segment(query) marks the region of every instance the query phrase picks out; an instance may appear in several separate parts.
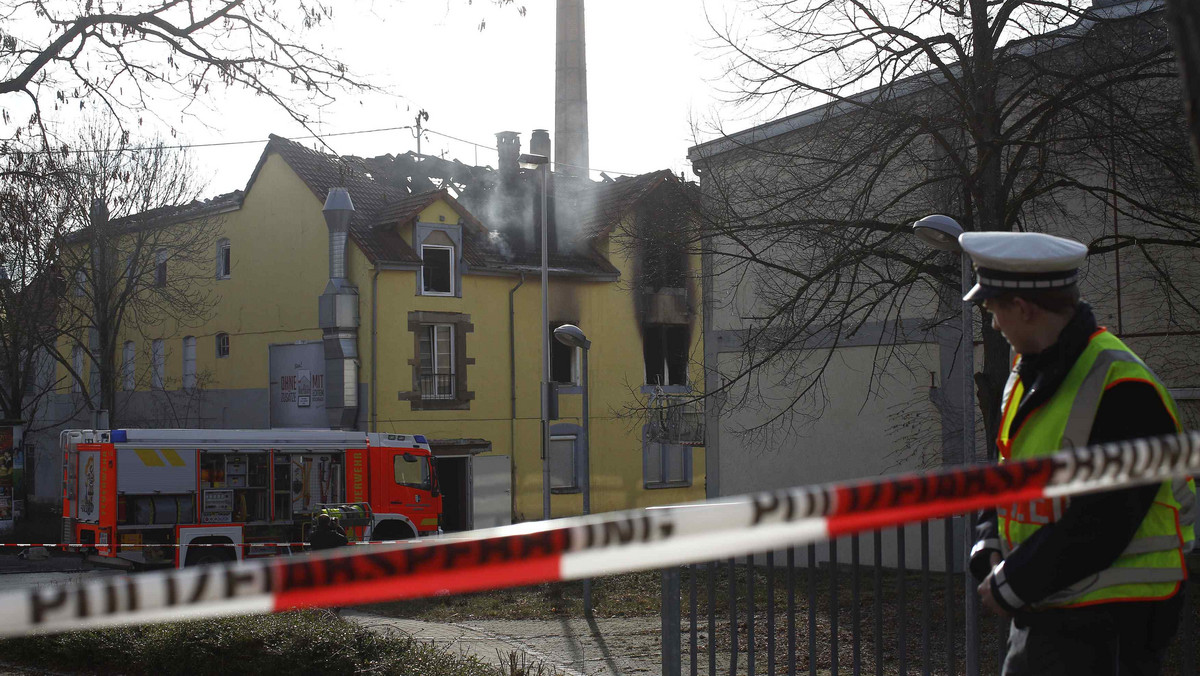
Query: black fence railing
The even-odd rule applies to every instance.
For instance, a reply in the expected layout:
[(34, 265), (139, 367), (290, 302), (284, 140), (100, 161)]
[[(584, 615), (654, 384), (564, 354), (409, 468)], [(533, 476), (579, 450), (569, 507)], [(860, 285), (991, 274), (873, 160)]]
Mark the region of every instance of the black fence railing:
[(455, 375), (451, 373), (422, 373), (419, 377), (419, 383), (421, 398), (425, 400), (448, 400), (454, 398)]
[[(749, 557), (711, 562), (663, 571), (663, 674), (795, 674), (955, 675), (979, 676), (1000, 673), (1009, 624), (972, 604), (973, 621), (967, 623), (967, 583), (962, 566), (964, 536), (962, 518), (938, 520)], [(1185, 612), (1162, 674), (1195, 675), (1200, 643), (1194, 639), (1200, 599), (1185, 585)], [(1192, 560), (1193, 574), (1199, 566)]]

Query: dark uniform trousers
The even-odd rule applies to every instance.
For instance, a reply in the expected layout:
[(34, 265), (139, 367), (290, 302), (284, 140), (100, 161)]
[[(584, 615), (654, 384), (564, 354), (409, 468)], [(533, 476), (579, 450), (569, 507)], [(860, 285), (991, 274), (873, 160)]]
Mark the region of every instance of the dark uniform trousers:
[(1160, 673), (1167, 647), (1179, 624), (1184, 593), (1183, 589), (1166, 601), (1105, 603), (1077, 608), (1019, 612), (1010, 625), (1007, 656), (1003, 666), (1002, 676), (1154, 676)]

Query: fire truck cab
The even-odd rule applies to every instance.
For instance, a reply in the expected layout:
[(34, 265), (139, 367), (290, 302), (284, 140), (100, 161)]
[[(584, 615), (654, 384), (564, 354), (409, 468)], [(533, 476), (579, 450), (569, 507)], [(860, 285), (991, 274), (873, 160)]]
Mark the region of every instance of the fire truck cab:
[(367, 518), (348, 524), (350, 540), (403, 540), (439, 533), (443, 504), (427, 441), (422, 435), (315, 430), (117, 429), (113, 430), (64, 430), (59, 438), (63, 457), (63, 539), (105, 559), (132, 565), (189, 565), (302, 551), (316, 513), (337, 504)]

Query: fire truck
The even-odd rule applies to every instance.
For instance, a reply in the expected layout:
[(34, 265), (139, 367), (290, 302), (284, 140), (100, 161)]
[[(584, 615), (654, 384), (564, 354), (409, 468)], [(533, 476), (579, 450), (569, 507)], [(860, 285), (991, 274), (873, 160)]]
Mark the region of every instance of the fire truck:
[(172, 565), (179, 567), (301, 551), (317, 512), (324, 511), (359, 517), (346, 523), (348, 538), (362, 540), (403, 540), (439, 533), (441, 524), (442, 500), (427, 441), (422, 435), (306, 430), (118, 429), (110, 430), (64, 430), (59, 438), (63, 459), (63, 541), (102, 561), (128, 566), (145, 567)]

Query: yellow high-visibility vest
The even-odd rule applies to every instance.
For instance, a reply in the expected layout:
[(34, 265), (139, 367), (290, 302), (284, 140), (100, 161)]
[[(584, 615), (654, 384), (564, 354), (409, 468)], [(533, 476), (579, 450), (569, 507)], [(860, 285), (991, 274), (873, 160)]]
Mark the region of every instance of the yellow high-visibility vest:
[[(1003, 413), (997, 441), (1002, 462), (1023, 460), (1051, 454), (1061, 449), (1086, 446), (1101, 398), (1108, 388), (1125, 381), (1140, 381), (1153, 385), (1180, 432), (1179, 413), (1172, 398), (1150, 369), (1124, 343), (1103, 328), (1091, 335), (1088, 344), (1050, 400), (1029, 414), (1016, 431), (1011, 428), (1025, 388), (1015, 367), (1005, 388)], [(1108, 602), (1165, 599), (1177, 592), (1187, 573), (1183, 554), (1191, 548), (1195, 534), (1196, 493), (1194, 481), (1190, 478), (1162, 482), (1150, 509), (1127, 547), (1110, 567), (1040, 601), (1036, 606), (1079, 606)], [(997, 510), (997, 523), (1002, 550), (1005, 556), (1043, 526), (1058, 520), (1066, 508), (1066, 500), (1055, 498), (1000, 506)]]

